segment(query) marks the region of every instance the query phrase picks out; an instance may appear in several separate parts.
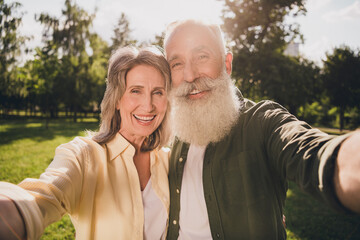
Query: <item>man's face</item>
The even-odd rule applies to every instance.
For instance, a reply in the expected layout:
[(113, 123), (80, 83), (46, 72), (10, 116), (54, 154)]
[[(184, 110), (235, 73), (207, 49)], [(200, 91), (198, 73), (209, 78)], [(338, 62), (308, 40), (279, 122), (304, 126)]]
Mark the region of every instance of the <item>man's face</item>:
[[(184, 25), (177, 28), (169, 37), (165, 47), (168, 62), (169, 62), (171, 70), (173, 87), (178, 87), (183, 81), (192, 82), (198, 78), (207, 77), (211, 79), (217, 78), (220, 74), (224, 64), (219, 46), (213, 33), (206, 27), (195, 25)], [(212, 91), (195, 89), (186, 97), (194, 100), (199, 99), (209, 94)]]

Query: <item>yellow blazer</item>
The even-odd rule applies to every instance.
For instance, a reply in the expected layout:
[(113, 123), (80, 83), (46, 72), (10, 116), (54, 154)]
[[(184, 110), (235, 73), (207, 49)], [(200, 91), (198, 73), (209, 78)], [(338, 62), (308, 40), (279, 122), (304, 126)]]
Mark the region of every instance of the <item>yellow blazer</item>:
[[(39, 239), (46, 226), (60, 219), (65, 213), (69, 214), (76, 231), (76, 239), (136, 239), (143, 240), (143, 234), (144, 216), (141, 191), (137, 171), (132, 159), (136, 150), (128, 141), (118, 133), (111, 141), (101, 146), (87, 137), (77, 137), (69, 143), (63, 144), (56, 148), (54, 159), (39, 179), (26, 179), (18, 185), (0, 182), (0, 192), (14, 200), (24, 217), (28, 239)], [(168, 162), (170, 151), (165, 148), (153, 150), (150, 154), (151, 164), (151, 175), (152, 187), (169, 213)]]

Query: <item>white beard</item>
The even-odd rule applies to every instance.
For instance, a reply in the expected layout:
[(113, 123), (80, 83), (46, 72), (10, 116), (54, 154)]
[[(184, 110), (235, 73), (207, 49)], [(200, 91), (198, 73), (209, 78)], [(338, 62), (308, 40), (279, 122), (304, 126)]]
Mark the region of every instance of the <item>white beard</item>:
[[(224, 70), (217, 79), (200, 78), (191, 83), (185, 82), (173, 89), (170, 95), (172, 106), (171, 114), (173, 129), (173, 133), (182, 141), (201, 146), (205, 146), (209, 144), (218, 142), (226, 136), (237, 121), (239, 114), (240, 102), (236, 94), (237, 90), (229, 75)], [(191, 100), (186, 96), (194, 89), (201, 91), (204, 90), (211, 90), (208, 94), (199, 99)]]

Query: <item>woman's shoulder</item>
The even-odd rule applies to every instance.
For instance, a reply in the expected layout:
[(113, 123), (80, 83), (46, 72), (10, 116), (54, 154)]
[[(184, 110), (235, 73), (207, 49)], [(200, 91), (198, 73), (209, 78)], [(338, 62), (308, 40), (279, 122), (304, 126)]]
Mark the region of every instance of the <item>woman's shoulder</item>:
[(57, 147), (56, 151), (70, 151), (74, 153), (76, 155), (82, 154), (86, 152), (89, 153), (96, 151), (102, 151), (104, 150), (104, 146), (99, 144), (93, 140), (91, 136), (78, 136), (69, 142), (62, 144)]

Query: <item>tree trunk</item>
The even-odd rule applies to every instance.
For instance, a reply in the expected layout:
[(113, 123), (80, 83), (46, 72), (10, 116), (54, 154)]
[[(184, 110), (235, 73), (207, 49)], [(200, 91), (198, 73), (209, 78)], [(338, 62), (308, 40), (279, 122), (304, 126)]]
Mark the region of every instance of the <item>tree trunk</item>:
[(340, 122), (340, 131), (341, 133), (344, 128), (344, 107), (340, 106), (339, 112)]
[(74, 114), (73, 112), (74, 116), (73, 114), (73, 120), (75, 124), (77, 121), (77, 107), (75, 104), (74, 109)]

